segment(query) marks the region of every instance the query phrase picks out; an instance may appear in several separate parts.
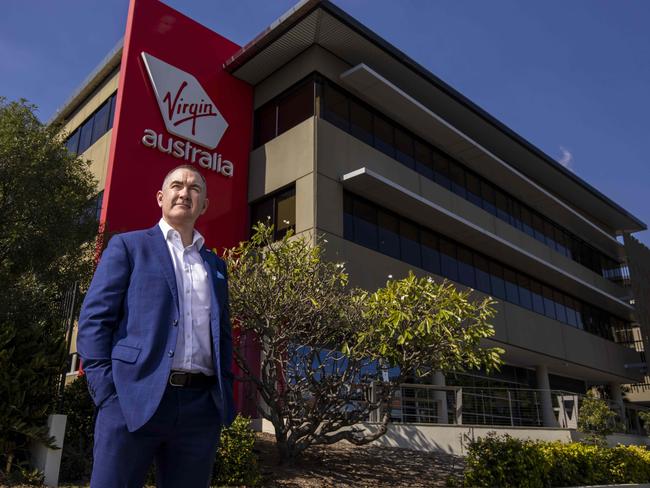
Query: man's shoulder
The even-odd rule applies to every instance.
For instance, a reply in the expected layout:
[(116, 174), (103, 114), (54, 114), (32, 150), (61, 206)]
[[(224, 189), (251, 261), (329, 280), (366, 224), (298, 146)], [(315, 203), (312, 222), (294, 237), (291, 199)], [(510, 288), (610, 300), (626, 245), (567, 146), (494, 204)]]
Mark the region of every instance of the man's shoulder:
[(117, 233), (111, 236), (111, 240), (115, 239), (120, 240), (126, 243), (135, 243), (149, 237), (154, 236), (158, 233), (158, 234), (163, 235), (158, 225), (149, 228), (132, 231)]

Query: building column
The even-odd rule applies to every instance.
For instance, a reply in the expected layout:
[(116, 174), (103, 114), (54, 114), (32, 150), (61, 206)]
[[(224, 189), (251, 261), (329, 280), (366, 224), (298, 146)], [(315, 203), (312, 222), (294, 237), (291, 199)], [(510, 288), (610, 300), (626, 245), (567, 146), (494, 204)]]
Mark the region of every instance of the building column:
[(623, 401), (623, 397), (621, 388), (619, 383), (613, 382), (609, 384), (610, 395), (614, 403), (619, 406), (620, 418), (621, 421), (624, 426), (626, 425), (626, 420), (625, 405)]
[[(434, 399), (437, 405), (438, 415), (438, 424), (447, 424), (449, 423), (448, 419), (447, 390), (434, 390)], [(433, 380), (433, 384), (436, 386), (446, 386), (446, 379), (444, 373), (439, 371), (434, 373)]]
[(537, 365), (536, 370), (537, 388), (541, 397), (542, 413), (543, 425), (546, 427), (560, 427), (553, 409), (553, 405), (549, 380), (548, 375), (548, 369), (546, 365)]

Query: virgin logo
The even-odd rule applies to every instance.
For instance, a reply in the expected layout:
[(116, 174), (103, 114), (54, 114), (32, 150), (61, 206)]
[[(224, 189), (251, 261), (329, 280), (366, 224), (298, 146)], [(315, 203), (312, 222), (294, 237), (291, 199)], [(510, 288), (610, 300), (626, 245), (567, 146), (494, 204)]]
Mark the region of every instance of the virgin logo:
[(143, 51), (141, 55), (148, 73), (167, 131), (170, 133), (210, 149), (215, 149), (223, 135), (229, 126), (207, 93), (195, 77)]

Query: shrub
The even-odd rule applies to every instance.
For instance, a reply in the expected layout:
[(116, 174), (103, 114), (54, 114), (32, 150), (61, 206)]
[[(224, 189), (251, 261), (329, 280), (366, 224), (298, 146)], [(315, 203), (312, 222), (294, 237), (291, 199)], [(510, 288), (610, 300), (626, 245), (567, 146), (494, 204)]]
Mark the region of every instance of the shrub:
[(543, 454), (532, 441), (523, 441), (507, 435), (499, 438), (493, 431), (485, 437), (472, 441), (469, 446), (466, 463), (465, 482), (466, 486), (477, 487), (492, 487), (543, 488), (549, 467)]
[(213, 484), (220, 486), (258, 486), (261, 480), (257, 459), (254, 449), (255, 435), (251, 427), (251, 420), (238, 415), (230, 427), (223, 429), (213, 472)]
[(623, 483), (646, 483), (650, 481), (650, 452), (645, 447), (631, 446), (620, 446), (613, 448), (577, 443), (526, 441), (518, 440), (506, 435), (501, 438), (492, 433), (487, 436), (470, 443), (464, 480), (465, 486), (478, 487), (555, 487)]
[(616, 413), (612, 411), (604, 400), (597, 398), (591, 392), (583, 400), (579, 410), (578, 419), (578, 430), (587, 434), (584, 439), (585, 443), (597, 445), (604, 447), (606, 446), (605, 436), (612, 434), (612, 427), (615, 423)]

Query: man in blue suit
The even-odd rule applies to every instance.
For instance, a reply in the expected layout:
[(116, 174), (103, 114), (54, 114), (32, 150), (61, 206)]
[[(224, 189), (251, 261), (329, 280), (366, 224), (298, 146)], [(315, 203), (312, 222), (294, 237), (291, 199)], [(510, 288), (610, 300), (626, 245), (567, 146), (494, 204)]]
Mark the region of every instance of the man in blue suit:
[(195, 222), (208, 206), (206, 181), (194, 166), (183, 165), (168, 173), (156, 197), (163, 214), (160, 222), (152, 228), (114, 236), (104, 251), (83, 304), (79, 322), (77, 345), (92, 396), (98, 410), (95, 428), (92, 488), (143, 486), (148, 467), (155, 459), (158, 487), (208, 487), (222, 424), (229, 425), (234, 416), (231, 367), (232, 351), (225, 263), (204, 246), (203, 236), (194, 229)]

